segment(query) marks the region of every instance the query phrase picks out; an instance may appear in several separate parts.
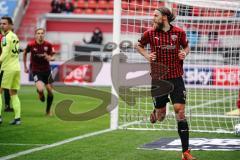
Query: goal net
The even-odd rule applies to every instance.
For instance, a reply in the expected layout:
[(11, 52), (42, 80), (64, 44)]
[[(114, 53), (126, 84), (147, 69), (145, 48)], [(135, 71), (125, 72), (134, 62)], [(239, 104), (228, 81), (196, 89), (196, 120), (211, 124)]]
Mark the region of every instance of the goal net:
[[(153, 109), (152, 99), (150, 94), (151, 82), (148, 70), (149, 66), (148, 62), (137, 52), (134, 46), (144, 31), (152, 27), (153, 11), (157, 8), (164, 6), (169, 7), (177, 17), (172, 24), (180, 27), (186, 31), (191, 51), (185, 60), (184, 65), (184, 74), (183, 76), (187, 90), (187, 102), (185, 111), (189, 124), (191, 130), (201, 132), (232, 132), (235, 124), (239, 123), (240, 115), (237, 109), (237, 102), (240, 83), (240, 62), (239, 58), (240, 48), (240, 2), (227, 0), (215, 0), (211, 1), (205, 0), (168, 0), (164, 1), (148, 0), (123, 0), (121, 3), (121, 16), (117, 16), (121, 21), (121, 31), (120, 36), (121, 42), (120, 46), (121, 54), (124, 58), (120, 58), (119, 71), (119, 92), (118, 125), (128, 129), (149, 130), (176, 130), (176, 122), (172, 104), (170, 102), (167, 107), (167, 115), (164, 121), (159, 123), (151, 124), (149, 120), (149, 116)], [(150, 51), (149, 45), (145, 48)]]

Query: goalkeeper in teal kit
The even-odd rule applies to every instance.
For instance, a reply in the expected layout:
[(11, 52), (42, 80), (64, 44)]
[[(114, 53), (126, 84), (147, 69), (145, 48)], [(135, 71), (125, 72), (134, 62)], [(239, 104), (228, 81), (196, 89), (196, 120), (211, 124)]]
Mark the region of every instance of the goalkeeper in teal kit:
[[(13, 23), (11, 18), (6, 16), (5, 16), (1, 18), (0, 24), (1, 28), (4, 32), (4, 36), (1, 41), (2, 53), (0, 57), (1, 70), (0, 75), (0, 93), (2, 93), (2, 89), (9, 89), (10, 94), (15, 116), (14, 120), (9, 123), (13, 125), (17, 125), (21, 124), (20, 116), (21, 112), (21, 106), (19, 98), (17, 94), (17, 92), (20, 88), (20, 73), (19, 52), (19, 40), (16, 34), (12, 32), (12, 27)], [(2, 109), (2, 99), (0, 94), (0, 112)], [(1, 111), (0, 114), (0, 123), (2, 123)]]

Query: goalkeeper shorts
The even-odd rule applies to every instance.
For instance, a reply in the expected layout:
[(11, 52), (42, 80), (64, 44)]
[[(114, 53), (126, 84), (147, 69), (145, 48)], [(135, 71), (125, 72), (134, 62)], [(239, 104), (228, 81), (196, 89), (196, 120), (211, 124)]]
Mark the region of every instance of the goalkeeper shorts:
[(20, 71), (14, 71), (6, 70), (2, 70), (0, 73), (0, 87), (4, 89), (10, 89), (19, 90), (20, 88)]

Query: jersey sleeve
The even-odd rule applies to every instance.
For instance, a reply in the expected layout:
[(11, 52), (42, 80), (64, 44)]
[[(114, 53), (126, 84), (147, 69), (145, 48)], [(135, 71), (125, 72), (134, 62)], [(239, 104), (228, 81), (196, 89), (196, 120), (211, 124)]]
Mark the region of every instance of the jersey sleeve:
[(31, 47), (30, 43), (28, 43), (25, 49), (26, 53), (29, 53), (31, 51)]
[(49, 43), (49, 45), (47, 53), (49, 55), (53, 55), (54, 54), (53, 47), (51, 43)]
[(146, 46), (149, 42), (149, 31), (145, 31), (140, 39), (138, 40), (139, 44), (138, 43), (139, 46), (144, 48), (144, 46)]
[(7, 56), (9, 54), (10, 54), (11, 43), (11, 39), (6, 36), (5, 35), (2, 39), (1, 45), (2, 49), (2, 53), (0, 57), (0, 62), (3, 62)]
[(186, 48), (188, 45), (188, 40), (185, 32), (183, 30), (181, 33), (180, 45), (184, 48)]

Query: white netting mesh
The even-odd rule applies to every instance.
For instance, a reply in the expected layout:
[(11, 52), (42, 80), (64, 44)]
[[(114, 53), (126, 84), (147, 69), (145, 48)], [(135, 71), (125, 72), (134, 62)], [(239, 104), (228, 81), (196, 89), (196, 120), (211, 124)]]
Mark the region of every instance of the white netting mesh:
[[(160, 1), (148, 0), (125, 0), (122, 1), (121, 34), (121, 40), (127, 40), (135, 44), (141, 36), (143, 32), (152, 26), (152, 14), (155, 9), (164, 6), (170, 7), (177, 17), (173, 24), (181, 27), (186, 31), (191, 49), (191, 53), (185, 61), (184, 71), (185, 70), (184, 78), (188, 92), (187, 97), (186, 114), (188, 117), (191, 130), (199, 131), (218, 132), (231, 132), (235, 123), (239, 122), (239, 117), (236, 113), (227, 113), (236, 109), (236, 101), (238, 97), (238, 93), (240, 82), (240, 62), (239, 58), (240, 48), (240, 14), (239, 12), (240, 2), (235, 1), (219, 0), (212, 1), (202, 0), (183, 0), (180, 2), (176, 0)], [(151, 96), (148, 96), (149, 86), (142, 86), (129, 89), (134, 92), (121, 90), (119, 101), (119, 125), (126, 125), (130, 128), (135, 129), (176, 129), (176, 124), (172, 105), (169, 105), (168, 115), (164, 122), (153, 125), (149, 123), (149, 115), (153, 108)], [(146, 66), (147, 62), (134, 48), (128, 48), (121, 51), (128, 57), (126, 62), (133, 63), (138, 63)], [(144, 97), (144, 91), (147, 91)]]

